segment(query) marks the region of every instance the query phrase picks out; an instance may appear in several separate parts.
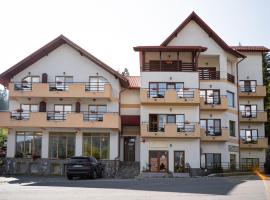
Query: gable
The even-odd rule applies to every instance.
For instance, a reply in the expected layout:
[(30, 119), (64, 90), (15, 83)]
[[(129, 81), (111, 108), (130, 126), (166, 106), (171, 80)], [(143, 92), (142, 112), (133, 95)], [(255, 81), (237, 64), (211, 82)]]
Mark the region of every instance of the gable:
[(168, 46), (192, 46), (197, 45), (207, 47), (207, 51), (206, 52), (210, 54), (224, 53), (224, 51), (220, 46), (220, 45), (215, 42), (194, 20), (191, 20), (177, 35), (177, 36), (172, 39), (167, 45)]
[(1, 83), (6, 86), (12, 77), (22, 71), (42, 58), (46, 56), (57, 48), (64, 44), (68, 45), (79, 53), (80, 55), (85, 57), (101, 67), (102, 68), (113, 75), (117, 78), (118, 78), (122, 86), (127, 87), (128, 87), (128, 80), (123, 76), (107, 65), (100, 60), (95, 57), (64, 36), (62, 35), (61, 35), (55, 39), (39, 49), (21, 61), (4, 72), (0, 75), (0, 83)]
[(167, 46), (172, 40), (178, 36), (178, 35), (192, 20), (196, 22), (207, 34), (210, 37), (225, 51), (230, 54), (240, 58), (245, 58), (245, 56), (239, 52), (235, 50), (226, 44), (210, 27), (194, 12), (192, 12), (173, 32), (170, 36), (166, 38), (166, 40), (160, 45), (165, 46)]

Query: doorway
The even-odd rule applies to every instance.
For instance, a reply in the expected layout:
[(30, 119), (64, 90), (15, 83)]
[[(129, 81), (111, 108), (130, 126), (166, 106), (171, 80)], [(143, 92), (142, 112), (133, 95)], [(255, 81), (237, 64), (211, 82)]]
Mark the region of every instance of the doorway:
[(135, 160), (135, 147), (136, 137), (124, 137), (124, 161), (129, 161), (134, 162)]
[(150, 171), (153, 172), (167, 172), (168, 170), (168, 151), (151, 150), (150, 152), (149, 150), (149, 157)]

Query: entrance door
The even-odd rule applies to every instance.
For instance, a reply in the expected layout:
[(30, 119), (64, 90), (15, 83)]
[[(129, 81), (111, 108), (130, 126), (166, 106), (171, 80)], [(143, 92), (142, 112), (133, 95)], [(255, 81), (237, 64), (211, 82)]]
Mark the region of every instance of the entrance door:
[(136, 137), (124, 137), (124, 161), (130, 161), (134, 162), (135, 160), (135, 145)]
[(149, 151), (149, 157), (150, 171), (153, 172), (167, 172), (168, 170), (168, 151), (161, 151), (155, 150), (153, 151)]
[(234, 154), (230, 154), (230, 166), (231, 170), (235, 170), (236, 168), (236, 155)]

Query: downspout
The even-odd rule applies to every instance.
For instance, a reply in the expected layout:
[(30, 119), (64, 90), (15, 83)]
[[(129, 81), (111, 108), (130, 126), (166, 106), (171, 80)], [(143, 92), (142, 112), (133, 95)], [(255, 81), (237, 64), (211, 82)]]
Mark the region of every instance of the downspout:
[[(120, 161), (120, 140), (121, 142), (120, 137), (122, 134), (122, 123), (120, 124), (121, 128), (120, 131), (118, 133), (118, 154), (117, 159), (118, 157)], [(121, 116), (121, 95), (125, 90), (126, 92), (127, 88), (124, 88), (120, 90), (119, 95), (119, 107), (118, 105), (119, 111), (118, 110), (119, 113), (120, 118)]]
[(239, 83), (238, 78), (239, 80), (238, 73), (238, 64), (244, 60), (245, 58), (240, 59), (242, 60), (237, 61), (236, 66), (236, 77), (237, 93), (237, 97), (238, 113), (238, 137), (239, 153), (238, 151), (239, 155), (239, 168), (240, 166), (241, 157), (240, 144), (240, 112), (239, 97)]

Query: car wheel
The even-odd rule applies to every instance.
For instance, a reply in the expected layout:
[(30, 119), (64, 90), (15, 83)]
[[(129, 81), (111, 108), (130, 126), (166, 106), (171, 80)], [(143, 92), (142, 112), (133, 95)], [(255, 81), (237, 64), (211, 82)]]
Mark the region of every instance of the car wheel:
[(74, 178), (72, 176), (68, 175), (67, 178), (68, 180), (72, 180)]
[(94, 170), (91, 175), (92, 180), (93, 179), (96, 179), (97, 175), (95, 170)]

